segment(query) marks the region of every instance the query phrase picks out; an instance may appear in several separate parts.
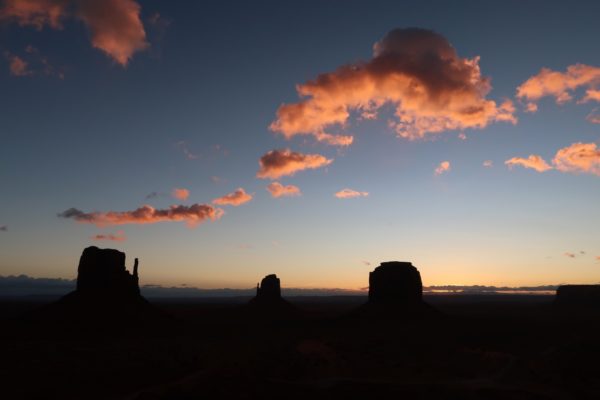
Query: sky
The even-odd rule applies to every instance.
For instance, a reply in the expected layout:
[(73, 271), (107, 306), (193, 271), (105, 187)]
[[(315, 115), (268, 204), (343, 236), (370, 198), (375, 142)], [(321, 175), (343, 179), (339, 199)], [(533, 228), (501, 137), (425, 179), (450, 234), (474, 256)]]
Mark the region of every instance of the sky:
[(91, 245), (125, 250), (129, 268), (138, 256), (142, 283), (211, 288), (248, 288), (267, 274), (276, 273), (287, 287), (359, 289), (368, 286), (368, 273), (384, 260), (411, 261), (420, 271), (424, 285), (539, 285), (600, 282), (600, 42), (600, 3), (536, 1), (313, 1), (291, 2), (269, 1), (5, 0), (0, 4), (0, 274), (73, 279), (82, 249)]

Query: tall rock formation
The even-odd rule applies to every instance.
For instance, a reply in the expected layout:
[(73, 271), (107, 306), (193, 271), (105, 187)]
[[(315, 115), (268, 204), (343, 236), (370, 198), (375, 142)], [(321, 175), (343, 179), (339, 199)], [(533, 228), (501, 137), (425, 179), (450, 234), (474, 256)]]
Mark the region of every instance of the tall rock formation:
[(419, 271), (409, 262), (389, 261), (391, 262), (383, 262), (369, 274), (369, 303), (378, 304), (416, 304), (422, 302), (422, 283)]
[(138, 270), (138, 260), (136, 257), (132, 274), (127, 270), (125, 264), (125, 253), (112, 249), (100, 249), (94, 246), (85, 248), (81, 256), (78, 268), (77, 287), (77, 291), (87, 293), (95, 292), (99, 296), (140, 296)]
[(275, 274), (271, 274), (264, 277), (259, 285), (257, 283), (256, 295), (249, 303), (250, 309), (267, 318), (286, 318), (296, 313), (296, 308), (287, 301), (282, 298), (280, 280)]

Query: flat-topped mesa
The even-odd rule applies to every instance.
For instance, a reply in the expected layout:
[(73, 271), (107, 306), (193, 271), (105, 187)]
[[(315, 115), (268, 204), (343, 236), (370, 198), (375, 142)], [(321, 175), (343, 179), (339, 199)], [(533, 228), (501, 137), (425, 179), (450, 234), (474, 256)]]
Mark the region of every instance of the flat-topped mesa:
[(261, 301), (277, 301), (282, 299), (281, 294), (280, 280), (275, 274), (271, 274), (264, 277), (259, 285), (257, 284), (256, 300)]
[(555, 305), (561, 307), (567, 307), (571, 309), (583, 309), (588, 310), (595, 309), (600, 312), (600, 285), (563, 285), (558, 287), (555, 300)]
[(374, 304), (414, 304), (422, 302), (422, 283), (419, 271), (409, 262), (389, 261), (391, 262), (383, 262), (369, 274), (369, 303)]
[(125, 253), (112, 249), (100, 249), (94, 246), (85, 248), (79, 261), (77, 283), (77, 292), (84, 293), (90, 293), (94, 292), (106, 296), (119, 296), (128, 295), (139, 296), (138, 260), (136, 257), (132, 275), (125, 267)]

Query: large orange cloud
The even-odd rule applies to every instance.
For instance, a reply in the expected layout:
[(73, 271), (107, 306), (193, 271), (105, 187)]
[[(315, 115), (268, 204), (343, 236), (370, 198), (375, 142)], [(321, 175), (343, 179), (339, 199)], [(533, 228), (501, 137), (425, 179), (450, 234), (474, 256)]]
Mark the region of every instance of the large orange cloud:
[(151, 224), (159, 222), (172, 221), (182, 221), (187, 223), (191, 228), (208, 220), (216, 221), (224, 215), (224, 210), (205, 204), (194, 204), (190, 206), (180, 205), (173, 205), (166, 209), (156, 209), (149, 205), (145, 205), (132, 211), (119, 212), (115, 211), (86, 213), (75, 208), (71, 208), (63, 212), (58, 214), (59, 217), (73, 219), (78, 222), (92, 224), (99, 226), (105, 226), (131, 224)]
[(448, 130), (472, 128), (482, 128), (494, 121), (508, 121), (516, 124), (513, 104), (508, 100), (499, 105), (494, 101), (485, 99), (491, 88), (489, 79), (481, 75), (478, 56), (472, 59), (460, 58), (455, 50), (443, 36), (429, 30), (410, 28), (393, 30), (374, 46), (374, 54), (371, 60), (343, 66), (332, 72), (319, 75), (316, 79), (297, 86), (297, 91), (302, 100), (296, 103), (286, 104), (279, 107), (275, 121), (270, 125), (270, 129), (289, 139), (297, 135), (312, 135), (319, 141), (332, 144), (345, 145), (352, 143), (352, 136), (336, 136), (329, 132), (333, 128), (347, 126), (352, 112), (356, 112), (366, 119), (374, 119), (383, 105), (392, 104), (395, 108), (395, 118), (390, 124), (399, 136), (410, 139), (419, 139)]
[(540, 156), (538, 155), (529, 155), (529, 158), (514, 157), (504, 162), (507, 166), (512, 167), (518, 165), (528, 168), (536, 170), (538, 172), (544, 172), (553, 168)]
[(580, 87), (587, 87), (586, 95), (580, 102), (584, 102), (593, 100), (600, 101), (600, 93), (596, 88), (600, 83), (600, 68), (581, 64), (576, 64), (567, 67), (566, 72), (560, 72), (551, 70), (547, 68), (542, 68), (538, 74), (531, 77), (517, 88), (517, 97), (522, 100), (528, 101), (527, 109), (533, 112), (537, 110), (536, 102), (542, 98), (547, 96), (554, 97), (558, 105), (572, 100), (573, 96), (573, 91)]
[(301, 191), (297, 186), (293, 185), (283, 185), (279, 182), (272, 182), (266, 188), (269, 192), (273, 198), (286, 197), (293, 196), (297, 196), (301, 195)]
[(239, 206), (248, 202), (252, 200), (253, 196), (249, 194), (242, 188), (238, 188), (233, 192), (213, 200), (213, 203), (219, 205), (224, 205)]
[(595, 143), (575, 143), (567, 147), (558, 150), (553, 160), (553, 163), (556, 169), (563, 172), (578, 173), (588, 173), (600, 176), (600, 151)]
[(600, 176), (600, 151), (595, 143), (582, 143), (574, 143), (557, 151), (552, 161), (552, 166), (547, 163), (540, 155), (530, 155), (527, 159), (516, 157), (506, 161), (505, 164), (511, 167), (515, 165), (520, 165), (527, 168), (532, 168), (539, 172), (544, 172), (551, 169), (555, 169), (562, 172), (575, 173), (586, 173)]
[(333, 162), (333, 159), (329, 159), (319, 154), (305, 154), (291, 151), (290, 149), (271, 150), (262, 156), (259, 161), (260, 168), (256, 176), (265, 179), (277, 179), (283, 176), (294, 175), (296, 172), (308, 169), (314, 169), (329, 165)]
[(82, 20), (90, 30), (92, 46), (102, 51), (122, 66), (126, 66), (135, 53), (146, 49), (149, 45), (146, 39), (146, 33), (140, 18), (140, 5), (134, 0), (6, 0), (0, 12), (0, 19), (15, 20), (20, 26), (33, 26), (38, 29), (42, 29), (46, 25), (54, 29), (62, 29), (62, 20), (73, 17)]

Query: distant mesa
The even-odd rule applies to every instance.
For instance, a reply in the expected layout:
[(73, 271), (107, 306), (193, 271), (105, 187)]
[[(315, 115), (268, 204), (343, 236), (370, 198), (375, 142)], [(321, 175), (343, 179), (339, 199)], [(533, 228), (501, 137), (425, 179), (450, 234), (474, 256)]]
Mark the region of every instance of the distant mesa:
[(249, 304), (253, 309), (267, 312), (267, 313), (290, 312), (295, 311), (295, 307), (281, 297), (281, 286), (280, 279), (274, 274), (270, 274), (263, 278), (260, 284), (257, 284), (256, 291), (256, 296), (252, 299), (251, 299)]
[(256, 294), (256, 301), (270, 302), (282, 300), (281, 293), (280, 280), (275, 274), (271, 274), (264, 277), (259, 286), (257, 283)]
[(395, 304), (399, 303), (406, 304), (415, 304), (422, 301), (422, 283), (419, 271), (409, 262), (389, 261), (391, 262), (383, 262), (373, 271), (369, 273), (369, 303), (376, 304)]
[(563, 285), (558, 287), (555, 300), (555, 306), (561, 309), (566, 309), (570, 311), (582, 311), (584, 312), (595, 311), (600, 313), (600, 285)]
[(138, 269), (139, 262), (136, 257), (132, 274), (125, 267), (125, 253), (114, 249), (103, 249), (93, 246), (84, 249), (79, 262), (76, 290), (64, 296), (56, 302), (41, 310), (36, 316), (45, 319), (61, 319), (66, 321), (107, 324), (115, 322), (126, 324), (136, 323), (164, 315), (140, 295)]
[(94, 246), (85, 248), (81, 256), (78, 268), (77, 287), (77, 291), (83, 293), (95, 293), (99, 296), (110, 296), (114, 297), (129, 296), (140, 296), (138, 269), (139, 262), (136, 257), (133, 269), (133, 274), (126, 270), (125, 261), (125, 253), (112, 249), (100, 249)]
[(368, 302), (359, 308), (355, 314), (386, 319), (392, 318), (416, 319), (431, 315), (438, 315), (438, 311), (423, 301), (423, 288), (420, 273), (410, 262), (389, 261), (383, 262), (369, 274), (369, 291)]

